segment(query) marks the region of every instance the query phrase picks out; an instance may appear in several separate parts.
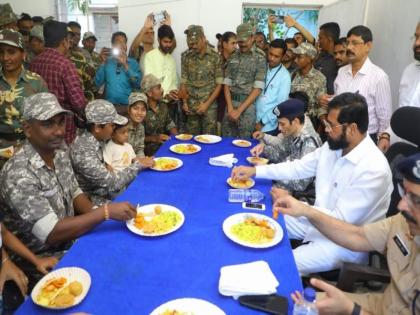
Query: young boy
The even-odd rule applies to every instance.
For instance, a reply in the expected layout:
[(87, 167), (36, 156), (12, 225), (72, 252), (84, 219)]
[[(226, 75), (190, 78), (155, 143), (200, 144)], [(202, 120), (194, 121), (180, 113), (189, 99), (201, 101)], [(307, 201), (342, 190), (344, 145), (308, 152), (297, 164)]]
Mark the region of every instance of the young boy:
[(147, 108), (147, 97), (144, 93), (134, 92), (129, 95), (128, 116), (129, 120), (128, 125), (128, 143), (132, 145), (134, 151), (138, 157), (145, 157), (144, 151), (145, 129), (143, 123), (146, 116)]
[(133, 159), (137, 157), (131, 144), (128, 143), (128, 124), (123, 125), (119, 125), (115, 124), (115, 127), (110, 140), (107, 143), (104, 148), (103, 154), (104, 160), (107, 165), (111, 166), (112, 170), (117, 172), (122, 170), (128, 167), (132, 164)]

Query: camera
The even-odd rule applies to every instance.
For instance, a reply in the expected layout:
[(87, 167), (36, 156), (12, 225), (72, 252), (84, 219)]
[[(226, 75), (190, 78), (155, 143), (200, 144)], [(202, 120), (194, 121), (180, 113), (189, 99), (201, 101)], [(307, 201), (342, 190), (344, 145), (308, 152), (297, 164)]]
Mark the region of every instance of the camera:
[(276, 15), (275, 18), (276, 16), (275, 21), (275, 23), (279, 24), (283, 24), (284, 22), (284, 16), (282, 15)]
[(166, 11), (164, 10), (157, 13), (154, 13), (153, 15), (154, 19), (154, 23), (157, 24), (158, 24), (165, 20), (166, 18)]

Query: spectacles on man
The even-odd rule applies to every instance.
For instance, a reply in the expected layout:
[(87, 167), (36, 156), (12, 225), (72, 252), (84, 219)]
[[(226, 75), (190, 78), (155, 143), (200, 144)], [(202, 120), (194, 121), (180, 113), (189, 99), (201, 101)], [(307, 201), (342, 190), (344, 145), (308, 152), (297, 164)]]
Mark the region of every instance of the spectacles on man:
[(397, 185), (399, 194), (401, 198), (406, 198), (406, 200), (410, 208), (413, 208), (420, 209), (420, 196), (417, 195), (411, 192), (408, 192), (401, 183), (398, 183)]
[(346, 45), (347, 47), (352, 46), (356, 46), (365, 44), (365, 42), (355, 41), (346, 41)]
[(323, 125), (324, 123), (325, 131), (328, 132), (332, 132), (334, 128), (340, 127), (347, 124), (347, 123), (337, 125), (333, 126), (327, 121), (326, 120), (322, 120)]

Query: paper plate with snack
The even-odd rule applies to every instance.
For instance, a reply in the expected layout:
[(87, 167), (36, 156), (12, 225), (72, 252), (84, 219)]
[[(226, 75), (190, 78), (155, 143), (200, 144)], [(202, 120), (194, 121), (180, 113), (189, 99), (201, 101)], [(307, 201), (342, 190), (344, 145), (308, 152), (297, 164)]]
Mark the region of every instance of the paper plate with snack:
[(227, 218), (223, 223), (223, 230), (226, 236), (234, 242), (247, 247), (256, 248), (268, 248), (276, 245), (283, 239), (283, 231), (280, 225), (276, 221), (269, 217), (264, 215), (252, 213), (238, 213)]
[(263, 165), (268, 164), (269, 160), (265, 158), (253, 156), (246, 158), (249, 163), (253, 165)]
[(84, 269), (76, 267), (65, 267), (53, 271), (44, 276), (35, 286), (31, 293), (31, 297), (34, 303), (42, 307), (50, 309), (66, 309), (74, 306), (80, 303), (86, 296), (89, 290), (91, 283), (91, 279), (89, 273)]
[(161, 236), (172, 233), (180, 228), (183, 224), (185, 220), (184, 214), (178, 208), (164, 204), (149, 204), (137, 208), (137, 213), (136, 217), (126, 222), (128, 229), (134, 233), (142, 236), (151, 237)]
[(251, 178), (249, 178), (245, 180), (233, 180), (230, 176), (227, 180), (227, 184), (233, 188), (240, 189), (247, 189), (251, 188), (255, 185), (255, 181)]
[(232, 144), (236, 146), (246, 148), (251, 146), (252, 144), (251, 142), (247, 140), (237, 139), (232, 141)]
[(194, 137), (194, 140), (201, 143), (206, 144), (212, 144), (220, 142), (223, 139), (220, 137), (215, 135), (205, 134), (203, 135), (199, 135)]

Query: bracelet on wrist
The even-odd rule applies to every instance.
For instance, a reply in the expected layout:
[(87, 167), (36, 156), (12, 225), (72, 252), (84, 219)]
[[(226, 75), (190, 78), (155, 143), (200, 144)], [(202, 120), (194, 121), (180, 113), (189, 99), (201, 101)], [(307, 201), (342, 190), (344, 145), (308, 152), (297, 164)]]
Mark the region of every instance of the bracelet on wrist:
[(108, 204), (106, 202), (104, 205), (104, 218), (106, 221), (109, 220), (110, 216), (109, 218)]
[(359, 304), (355, 303), (354, 304), (354, 305), (351, 315), (360, 315), (361, 313), (361, 306)]

